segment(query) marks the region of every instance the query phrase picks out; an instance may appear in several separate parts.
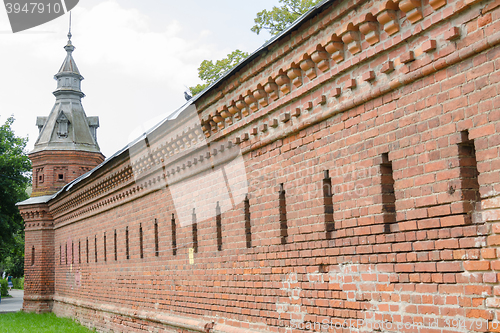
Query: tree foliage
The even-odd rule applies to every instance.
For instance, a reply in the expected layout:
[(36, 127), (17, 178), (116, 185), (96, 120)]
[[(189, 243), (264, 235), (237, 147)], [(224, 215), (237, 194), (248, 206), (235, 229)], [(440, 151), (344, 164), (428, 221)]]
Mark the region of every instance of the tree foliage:
[(190, 90), (193, 96), (197, 94), (203, 90), (208, 86), (216, 81), (228, 71), (248, 56), (248, 53), (237, 49), (231, 53), (227, 55), (227, 57), (216, 61), (215, 63), (211, 60), (204, 60), (200, 65), (198, 69), (198, 77), (205, 82), (203, 84), (199, 84), (194, 87), (190, 87)]
[(20, 229), (14, 236), (14, 243), (10, 245), (3, 260), (0, 264), (0, 272), (4, 271), (15, 277), (20, 277), (24, 276), (24, 251), (25, 245), (24, 232)]
[(31, 181), (29, 173), (31, 170), (31, 164), (25, 151), (27, 142), (27, 138), (16, 137), (11, 127), (14, 121), (14, 117), (9, 117), (5, 123), (0, 128), (0, 245), (0, 262), (4, 269), (7, 263), (19, 263), (23, 261), (18, 258), (24, 256), (24, 249), (23, 220), (15, 204), (28, 198), (26, 190)]
[(279, 2), (283, 5), (279, 7), (274, 6), (273, 9), (269, 11), (265, 9), (258, 13), (256, 18), (254, 20), (255, 24), (250, 30), (258, 34), (263, 30), (268, 30), (271, 35), (277, 35), (285, 29), (298, 18), (305, 13), (322, 0), (280, 0)]

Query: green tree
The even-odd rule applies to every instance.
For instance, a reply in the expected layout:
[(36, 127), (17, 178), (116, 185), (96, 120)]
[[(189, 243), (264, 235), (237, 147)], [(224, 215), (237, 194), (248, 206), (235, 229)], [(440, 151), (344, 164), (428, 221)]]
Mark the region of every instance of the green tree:
[[(275, 7), (270, 11), (264, 10), (258, 13), (254, 20), (256, 25), (251, 28), (252, 31), (258, 34), (263, 30), (268, 30), (270, 34), (275, 35), (281, 32), (299, 17), (306, 12), (312, 7), (322, 0), (280, 0), (279, 2), (283, 4), (281, 7)], [(213, 63), (213, 61), (205, 60), (201, 63), (198, 69), (198, 76), (204, 83), (188, 88), (193, 96), (201, 92), (208, 86), (216, 81), (229, 70), (250, 55), (237, 49), (224, 58)]]
[(14, 266), (23, 265), (24, 249), (23, 220), (15, 204), (28, 198), (26, 190), (31, 182), (31, 178), (29, 174), (31, 170), (31, 164), (25, 151), (28, 138), (16, 137), (11, 126), (14, 121), (14, 117), (9, 117), (4, 125), (0, 126), (0, 245), (0, 266), (5, 269), (14, 269)]
[(24, 276), (24, 249), (25, 245), (24, 236), (24, 232), (21, 230), (14, 235), (14, 243), (10, 245), (6, 255), (0, 265), (0, 271), (6, 271), (11, 275), (15, 277), (20, 277)]
[(241, 51), (238, 49), (227, 55), (227, 57), (216, 61), (215, 63), (211, 60), (204, 60), (200, 65), (198, 69), (198, 77), (205, 82), (202, 84), (198, 84), (197, 86), (189, 88), (193, 96), (197, 94), (203, 90), (208, 86), (218, 80), (225, 73), (236, 65), (242, 60), (248, 57), (248, 53)]
[(278, 7), (274, 6), (272, 10), (269, 11), (265, 9), (258, 13), (254, 21), (256, 24), (250, 30), (258, 34), (263, 30), (267, 30), (272, 35), (277, 35), (288, 27), (292, 23), (311, 8), (322, 0), (280, 0), (279, 2), (284, 5)]

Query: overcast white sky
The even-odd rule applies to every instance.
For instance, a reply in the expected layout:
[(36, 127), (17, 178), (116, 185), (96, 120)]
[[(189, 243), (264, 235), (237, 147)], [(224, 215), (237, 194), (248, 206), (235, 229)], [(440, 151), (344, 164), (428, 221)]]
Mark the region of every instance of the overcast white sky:
[[(237, 48), (251, 53), (271, 37), (266, 33), (256, 34), (250, 31), (257, 12), (278, 5), (278, 0), (186, 0), (182, 1), (162, 0), (81, 0), (72, 12), (73, 17), (72, 40), (76, 48), (73, 55), (83, 77), (82, 90), (87, 95), (83, 100), (83, 106), (88, 116), (99, 116), (101, 126), (98, 130), (98, 141), (104, 156), (109, 157), (185, 102), (183, 95), (184, 87), (198, 84), (197, 69), (200, 62), (205, 59), (218, 60)], [(56, 99), (52, 94), (56, 87), (56, 82), (53, 78), (65, 58), (64, 46), (67, 40), (68, 24), (68, 15), (24, 32), (12, 34), (5, 9), (0, 8), (0, 123), (4, 123), (8, 116), (13, 115), (16, 119), (14, 125), (15, 135), (29, 137), (28, 150), (32, 150), (38, 134), (35, 124), (36, 117), (48, 115)]]

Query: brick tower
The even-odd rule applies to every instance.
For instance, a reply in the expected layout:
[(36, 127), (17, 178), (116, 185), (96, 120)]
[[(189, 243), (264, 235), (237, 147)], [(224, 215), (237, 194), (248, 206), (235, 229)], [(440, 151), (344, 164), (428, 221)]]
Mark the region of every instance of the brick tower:
[(56, 97), (56, 102), (48, 117), (37, 117), (37, 124), (39, 131), (39, 136), (35, 144), (34, 150), (29, 154), (33, 167), (33, 197), (54, 194), (66, 184), (100, 164), (104, 159), (97, 143), (96, 131), (99, 126), (98, 117), (87, 117), (81, 103), (81, 98), (85, 96), (81, 89), (81, 83), (83, 79), (72, 56), (75, 47), (71, 44), (71, 33), (68, 33), (69, 40), (65, 48), (67, 55), (59, 71), (55, 76), (57, 83), (57, 88), (53, 93)]
[(67, 53), (65, 60), (55, 77), (57, 88), (53, 93), (56, 97), (55, 105), (47, 117), (38, 117), (36, 123), (39, 129), (39, 135), (33, 150), (29, 154), (33, 168), (33, 191), (30, 199), (17, 204), (25, 222), (25, 288), (23, 309), (27, 311), (42, 312), (51, 311), (54, 291), (54, 222), (49, 207), (49, 202), (55, 194), (65, 185), (103, 162), (104, 158), (97, 143), (96, 132), (99, 125), (98, 117), (87, 117), (82, 106), (81, 99), (85, 96), (81, 89), (81, 82), (83, 78), (78, 69), (72, 55), (75, 48), (71, 41), (71, 32), (67, 44), (64, 48)]

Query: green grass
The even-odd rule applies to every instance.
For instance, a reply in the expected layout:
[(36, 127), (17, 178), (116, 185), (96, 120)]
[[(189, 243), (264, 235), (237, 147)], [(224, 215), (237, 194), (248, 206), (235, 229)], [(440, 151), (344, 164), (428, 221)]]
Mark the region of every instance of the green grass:
[(0, 332), (5, 333), (50, 333), (54, 332), (77, 333), (87, 333), (92, 331), (68, 318), (60, 318), (52, 313), (39, 314), (31, 313), (18, 312), (16, 313), (12, 313), (0, 314)]

